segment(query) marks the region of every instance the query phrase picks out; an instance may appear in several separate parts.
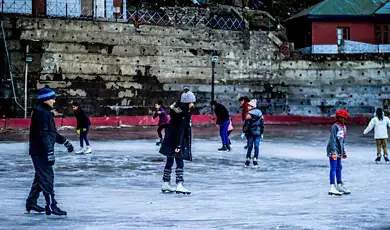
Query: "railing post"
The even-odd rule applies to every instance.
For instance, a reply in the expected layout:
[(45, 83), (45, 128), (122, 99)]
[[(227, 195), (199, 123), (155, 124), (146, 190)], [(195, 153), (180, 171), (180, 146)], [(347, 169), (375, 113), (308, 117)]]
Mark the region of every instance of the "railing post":
[(4, 8), (5, 0), (2, 0), (2, 14), (4, 10)]
[(68, 6), (67, 1), (65, 5), (66, 11), (66, 18), (68, 18)]

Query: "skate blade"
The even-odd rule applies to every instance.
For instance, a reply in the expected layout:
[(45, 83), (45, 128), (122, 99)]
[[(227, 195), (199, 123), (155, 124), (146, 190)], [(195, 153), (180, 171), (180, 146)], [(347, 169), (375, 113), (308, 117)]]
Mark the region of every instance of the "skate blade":
[(176, 192), (176, 191), (162, 190), (161, 189), (162, 193), (167, 193), (165, 194), (172, 193)]
[(192, 193), (190, 192), (186, 192), (176, 191), (176, 194), (181, 194), (188, 195)]
[(33, 211), (27, 211), (23, 214), (30, 215), (41, 215), (45, 214), (45, 211), (41, 212)]
[(329, 197), (330, 196), (340, 197), (343, 195), (341, 194), (336, 194), (328, 192)]

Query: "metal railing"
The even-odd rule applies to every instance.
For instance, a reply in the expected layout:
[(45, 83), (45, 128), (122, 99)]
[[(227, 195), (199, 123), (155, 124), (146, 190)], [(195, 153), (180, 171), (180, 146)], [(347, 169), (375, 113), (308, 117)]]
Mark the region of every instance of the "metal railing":
[[(104, 21), (116, 21), (138, 25), (156, 25), (160, 26), (189, 27), (207, 27), (215, 29), (234, 30), (245, 30), (245, 20), (243, 19), (231, 16), (221, 16), (216, 13), (202, 14), (196, 14), (177, 12), (161, 11), (157, 12), (153, 11), (131, 10), (122, 9), (121, 12), (115, 12), (115, 8), (111, 2), (106, 1), (106, 5), (88, 5), (77, 3), (73, 3), (58, 1), (48, 1), (43, 14), (33, 15), (32, 2), (31, 0), (0, 0), (0, 9), (2, 14), (18, 14), (56, 18), (77, 19)], [(38, 10), (33, 12), (39, 12)]]

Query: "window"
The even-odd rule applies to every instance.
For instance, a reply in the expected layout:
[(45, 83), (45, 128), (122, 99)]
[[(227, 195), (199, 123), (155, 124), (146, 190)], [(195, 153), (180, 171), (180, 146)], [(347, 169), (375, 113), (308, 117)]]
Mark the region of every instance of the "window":
[(339, 27), (341, 28), (337, 28), (337, 44), (340, 45), (341, 45), (342, 40), (349, 40), (350, 38), (350, 28), (348, 27)]
[(387, 25), (376, 25), (375, 30), (375, 40), (377, 44), (389, 44), (389, 26)]

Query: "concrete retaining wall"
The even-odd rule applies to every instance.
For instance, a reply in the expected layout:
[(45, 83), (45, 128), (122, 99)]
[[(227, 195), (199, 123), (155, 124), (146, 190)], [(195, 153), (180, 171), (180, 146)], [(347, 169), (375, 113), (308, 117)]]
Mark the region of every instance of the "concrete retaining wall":
[[(239, 31), (212, 30), (207, 28), (183, 29), (143, 25), (137, 28), (130, 24), (104, 22), (78, 21), (67, 21), (55, 19), (20, 18), (6, 18), (5, 23), (8, 45), (16, 79), (17, 93), (19, 100), (23, 97), (24, 83), (23, 79), (24, 67), (23, 58), (26, 44), (30, 45), (35, 60), (29, 67), (29, 114), (34, 105), (36, 90), (45, 86), (53, 87), (58, 94), (56, 109), (66, 117), (73, 115), (69, 105), (72, 101), (80, 101), (92, 116), (122, 116), (151, 114), (155, 102), (161, 98), (167, 106), (177, 99), (183, 87), (188, 86), (196, 93), (198, 101), (196, 106), (199, 114), (206, 114), (210, 112), (209, 107), (211, 84), (211, 55), (215, 49), (219, 57), (215, 70), (216, 88), (215, 86), (216, 99), (226, 105), (232, 115), (240, 112), (238, 98), (244, 96), (258, 99), (259, 105), (266, 114), (309, 116), (330, 116), (339, 108), (346, 108), (354, 115), (371, 113), (374, 107), (388, 105), (390, 81), (388, 61), (328, 61), (324, 62), (304, 61), (283, 61), (275, 44), (268, 38), (267, 33), (259, 31), (250, 32), (249, 38)], [(12, 100), (12, 93), (6, 72), (1, 92), (2, 106), (1, 113), (8, 117), (22, 116), (23, 112), (15, 106)]]

